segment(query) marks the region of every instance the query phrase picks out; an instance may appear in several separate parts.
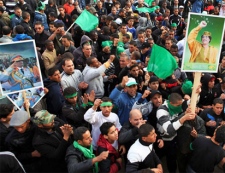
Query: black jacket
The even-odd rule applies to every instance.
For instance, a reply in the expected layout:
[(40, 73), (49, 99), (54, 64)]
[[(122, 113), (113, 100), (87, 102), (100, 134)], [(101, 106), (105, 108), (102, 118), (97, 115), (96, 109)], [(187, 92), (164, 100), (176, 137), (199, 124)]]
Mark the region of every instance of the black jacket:
[(66, 165), (64, 161), (65, 156), (67, 148), (71, 144), (71, 140), (70, 139), (67, 141), (63, 139), (63, 135), (61, 129), (59, 128), (63, 123), (59, 120), (56, 118), (58, 121), (55, 120), (55, 124), (54, 130), (52, 133), (48, 133), (47, 131), (40, 128), (39, 127), (35, 134), (33, 140), (33, 145), (34, 147), (41, 155), (40, 161), (42, 166), (40, 172), (66, 172)]
[(76, 173), (74, 172), (81, 173), (93, 173), (93, 168), (94, 168), (92, 164), (92, 159), (87, 159), (81, 151), (73, 147), (75, 146), (71, 145), (67, 150), (65, 159), (67, 164), (68, 173)]

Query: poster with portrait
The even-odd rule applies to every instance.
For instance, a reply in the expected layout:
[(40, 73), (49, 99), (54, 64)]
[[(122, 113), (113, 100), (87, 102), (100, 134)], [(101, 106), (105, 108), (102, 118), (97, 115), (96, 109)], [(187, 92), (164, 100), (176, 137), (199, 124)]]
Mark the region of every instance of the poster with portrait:
[(211, 72), (209, 73), (217, 72), (222, 44), (223, 39), (225, 18), (218, 16), (203, 14), (193, 13), (189, 13), (187, 30), (183, 56), (182, 61), (182, 68), (181, 66), (182, 71), (191, 72)]
[[(41, 86), (40, 88), (34, 88), (26, 90), (25, 93), (26, 98), (29, 102), (30, 103), (30, 107), (33, 108), (42, 98), (45, 94), (44, 95), (44, 90)], [(21, 91), (19, 92), (13, 93), (8, 95), (8, 98), (13, 102), (15, 106), (22, 110), (24, 110), (24, 99), (23, 92), (25, 91)]]
[(24, 90), (43, 87), (43, 83), (41, 75), (40, 67), (36, 50), (36, 46), (34, 40), (28, 40), (24, 41), (8, 43), (5, 43), (0, 45), (0, 87), (3, 95), (11, 94), (13, 93), (17, 93)]

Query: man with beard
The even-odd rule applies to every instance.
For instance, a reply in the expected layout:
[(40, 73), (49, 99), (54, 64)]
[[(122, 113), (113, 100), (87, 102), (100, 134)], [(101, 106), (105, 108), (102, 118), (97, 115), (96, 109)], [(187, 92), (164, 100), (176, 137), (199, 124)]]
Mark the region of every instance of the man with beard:
[(41, 168), (43, 172), (66, 172), (66, 165), (64, 160), (67, 148), (71, 144), (70, 137), (73, 131), (73, 128), (68, 124), (64, 124), (64, 122), (56, 117), (55, 115), (51, 114), (46, 110), (41, 110), (36, 113), (32, 121), (38, 126), (38, 128), (34, 136), (33, 141), (33, 145), (36, 150), (40, 153), (41, 153)]
[(90, 131), (85, 127), (78, 127), (74, 132), (74, 141), (72, 145), (67, 149), (66, 158), (68, 173), (81, 172), (89, 173), (93, 173), (94, 171), (98, 172), (98, 166), (97, 162), (100, 162), (108, 157), (109, 153), (109, 151), (103, 151), (100, 155), (96, 157), (93, 152), (92, 139)]

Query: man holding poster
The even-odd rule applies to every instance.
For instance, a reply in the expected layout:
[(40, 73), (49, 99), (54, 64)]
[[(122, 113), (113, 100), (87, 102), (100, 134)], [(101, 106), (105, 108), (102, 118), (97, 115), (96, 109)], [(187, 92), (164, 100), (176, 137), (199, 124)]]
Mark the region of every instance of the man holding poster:
[(198, 41), (196, 39), (200, 30), (205, 27), (207, 26), (207, 25), (206, 21), (201, 21), (199, 25), (191, 31), (188, 37), (188, 44), (191, 54), (191, 56), (189, 62), (192, 63), (194, 62), (199, 63), (208, 63), (212, 64), (216, 63), (216, 59), (218, 51), (214, 46), (211, 46), (209, 45), (212, 39), (211, 34), (210, 32), (206, 31), (205, 30), (203, 34), (201, 37), (201, 43)]

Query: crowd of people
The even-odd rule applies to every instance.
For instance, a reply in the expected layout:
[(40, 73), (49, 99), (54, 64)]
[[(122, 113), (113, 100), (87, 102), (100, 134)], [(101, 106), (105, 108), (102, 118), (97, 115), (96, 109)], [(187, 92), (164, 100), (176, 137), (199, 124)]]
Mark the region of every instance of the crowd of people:
[[(169, 173), (181, 172), (194, 173), (213, 172), (216, 165), (221, 172), (225, 171), (225, 110), (224, 106), (225, 96), (225, 60), (224, 45), (222, 48), (220, 62), (217, 73), (203, 73), (201, 79), (201, 85), (197, 88), (198, 99), (195, 114), (189, 106), (191, 97), (194, 77), (194, 73), (186, 73), (181, 71), (182, 58), (186, 37), (187, 18), (189, 12), (202, 13), (224, 16), (225, 12), (225, 1), (219, 1), (185, 0), (161, 1), (157, 0), (147, 3), (142, 0), (135, 1), (131, 0), (101, 0), (96, 2), (91, 0), (64, 1), (52, 0), (45, 1), (27, 0), (18, 0), (12, 15), (7, 7), (4, 0), (0, 0), (0, 44), (35, 39), (41, 73), (38, 77), (39, 82), (43, 78), (45, 97), (32, 109), (28, 100), (23, 101), (25, 110), (14, 110), (14, 104), (0, 104), (0, 172), (62, 172), (77, 173), (86, 172), (115, 173), (120, 171), (129, 173), (136, 172), (163, 173), (166, 166)], [(154, 44), (161, 46), (171, 54), (179, 65), (170, 76), (165, 79), (160, 79), (152, 72), (148, 72), (146, 68), (151, 57), (151, 52)], [(82, 30), (80, 26), (76, 24), (69, 28), (84, 10), (99, 18), (99, 25), (93, 30), (89, 32)], [(19, 62), (21, 70), (25, 64), (33, 73), (31, 60), (27, 63), (21, 55), (7, 57), (1, 60), (1, 81), (7, 67)], [(204, 45), (204, 39), (211, 40), (211, 33), (205, 31), (201, 38)], [(202, 54), (197, 57), (198, 62), (203, 62), (204, 58)], [(166, 165), (162, 164), (162, 157), (166, 157)], [(207, 25), (202, 21), (199, 26)], [(164, 56), (158, 58), (164, 62)], [(26, 89), (19, 85), (17, 89)], [(150, 12), (142, 11), (149, 8)], [(24, 77), (22, 71), (19, 76)]]

